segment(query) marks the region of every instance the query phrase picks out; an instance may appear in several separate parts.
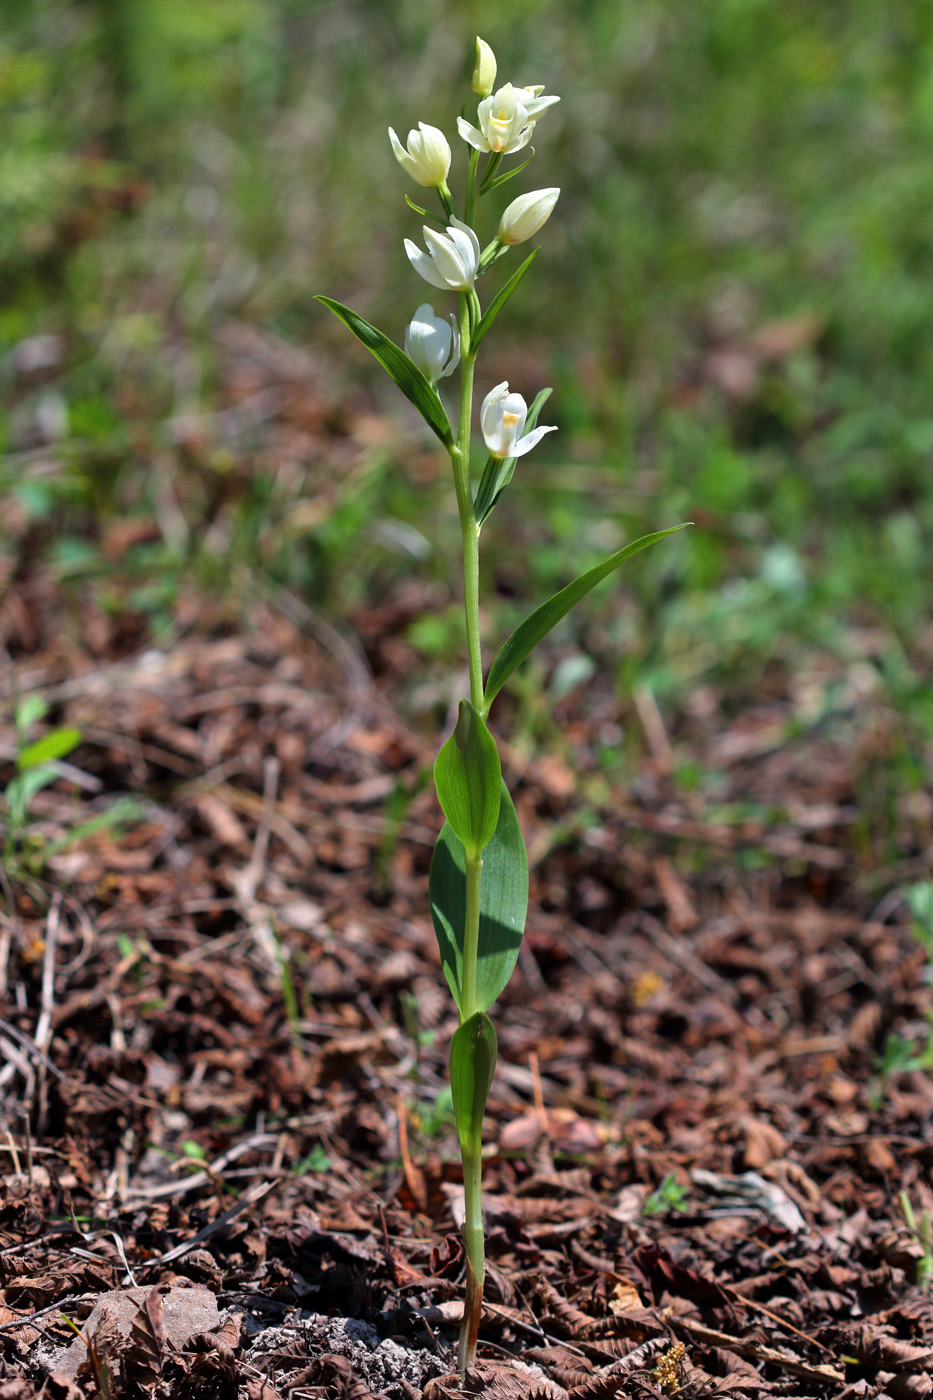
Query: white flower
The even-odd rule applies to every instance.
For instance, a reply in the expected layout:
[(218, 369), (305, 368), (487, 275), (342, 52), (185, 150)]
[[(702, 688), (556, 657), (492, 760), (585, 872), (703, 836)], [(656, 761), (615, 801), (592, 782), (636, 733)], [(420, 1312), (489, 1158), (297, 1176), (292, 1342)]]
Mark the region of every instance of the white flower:
[(438, 128), (419, 122), (418, 131), (410, 130), (407, 140), (407, 152), (402, 146), (393, 128), (387, 129), (396, 159), (410, 177), (423, 186), (435, 187), (446, 183), (451, 161), (451, 152), (447, 140)]
[(423, 304), (417, 310), (405, 333), (404, 347), (406, 353), (433, 385), (437, 380), (451, 374), (460, 361), (460, 341), (456, 317), (452, 312), (448, 321), (435, 316), (432, 305)]
[(536, 121), (544, 110), (560, 100), (557, 96), (542, 97), (543, 85), (518, 88), (509, 83), (482, 101), (478, 107), (479, 130), (462, 118), (458, 118), (458, 130), (463, 139), (479, 151), (508, 154), (522, 149), (529, 141)]
[(531, 450), (547, 432), (555, 431), (556, 427), (537, 427), (522, 437), (527, 414), (527, 405), (522, 395), (508, 392), (508, 382), (504, 381), (493, 388), (483, 401), (480, 418), (485, 443), (492, 457), (500, 459), (522, 456)]
[(530, 238), (540, 229), (550, 216), (559, 196), (560, 188), (553, 187), (523, 194), (511, 202), (502, 215), (497, 234), (498, 242), (508, 245), (518, 244)]
[(493, 93), (497, 69), (497, 63), (493, 51), (487, 42), (477, 36), (475, 65), (472, 80), (472, 90), (484, 99)]
[(409, 238), (404, 241), (405, 250), (415, 270), (430, 284), (443, 290), (469, 290), (473, 286), (480, 258), (480, 245), (476, 233), (462, 221), (452, 218), (445, 232), (439, 233), (427, 226), (423, 226), (423, 235), (429, 251), (425, 254)]

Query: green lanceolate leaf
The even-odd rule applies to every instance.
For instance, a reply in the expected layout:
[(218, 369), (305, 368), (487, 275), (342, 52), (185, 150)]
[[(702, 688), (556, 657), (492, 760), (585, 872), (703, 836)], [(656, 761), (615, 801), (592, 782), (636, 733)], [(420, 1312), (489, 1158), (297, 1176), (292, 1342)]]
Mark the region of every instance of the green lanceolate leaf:
[[(481, 526), (494, 507), (503, 491), (510, 481), (514, 472), (517, 458), (497, 459), (490, 456), (484, 469), (479, 485), (474, 503), (474, 513), (477, 524)], [(542, 408), (552, 392), (552, 388), (544, 388), (535, 398), (527, 414), (524, 432), (530, 432), (536, 425), (538, 417)]]
[(471, 336), (471, 348), (474, 352), (537, 255), (539, 249), (535, 249), (531, 253), (506, 282), (490, 303)]
[(53, 731), (23, 748), (17, 756), (16, 765), (21, 772), (63, 757), (74, 749), (81, 741), (82, 736), (79, 730), (72, 728), (61, 728)]
[(500, 175), (494, 175), (490, 178), (484, 177), (478, 192), (481, 196), (486, 194), (513, 178), (524, 170), (534, 157), (536, 151), (532, 147), (528, 156), (521, 164)]
[[(523, 839), (509, 792), (502, 782), (496, 831), (482, 854), (482, 864), (475, 1006), (486, 1011), (503, 991), (515, 967), (524, 928), (528, 894), (527, 858)], [(429, 899), (444, 972), (456, 1004), (461, 1007), (466, 895), (466, 852), (447, 821), (440, 834), (432, 860), (429, 881)]]
[(500, 805), (501, 767), (495, 742), (482, 717), (468, 700), (461, 700), (456, 728), (437, 756), (434, 767), (434, 779), (441, 808), (452, 830), (468, 852), (477, 856), (490, 841), (496, 829)]
[(483, 1117), (496, 1066), (497, 1054), (497, 1038), (493, 1024), (483, 1012), (477, 1012), (459, 1027), (452, 1037), (449, 1061), (450, 1080), (454, 1111), (460, 1142), (466, 1152), (478, 1154), (481, 1150), (482, 1128)]
[(448, 417), (436, 390), (423, 373), (406, 354), (380, 331), (349, 308), (328, 297), (320, 295), (315, 298), (329, 308), (374, 355), (446, 447), (450, 447), (453, 440)]
[(493, 699), (515, 670), (555, 625), (579, 600), (627, 559), (648, 547), (657, 541), (687, 527), (683, 524), (644, 536), (616, 552), (558, 592), (535, 610), (520, 624), (504, 643), (492, 665), (486, 685), (484, 706), (487, 714)]

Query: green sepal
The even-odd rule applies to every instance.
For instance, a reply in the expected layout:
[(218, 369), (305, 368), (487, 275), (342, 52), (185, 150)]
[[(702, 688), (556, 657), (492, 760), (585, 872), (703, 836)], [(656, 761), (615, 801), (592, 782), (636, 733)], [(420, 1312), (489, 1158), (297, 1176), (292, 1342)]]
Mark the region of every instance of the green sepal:
[(372, 353), (446, 447), (451, 447), (453, 439), (448, 417), (437, 392), (423, 373), (406, 354), (380, 331), (349, 308), (329, 297), (318, 295), (317, 299), (330, 309)]
[[(527, 854), (512, 800), (503, 781), (500, 790), (499, 815), (496, 830), (482, 856), (475, 1009), (487, 1011), (508, 983), (518, 957), (527, 911), (528, 885)], [(466, 854), (463, 844), (445, 821), (433, 853), (429, 879), (429, 900), (444, 973), (456, 1005), (461, 1011), (466, 899)]]
[(498, 822), (501, 782), (501, 765), (495, 742), (480, 714), (467, 699), (460, 700), (457, 724), (453, 733), (440, 750), (434, 763), (434, 779), (440, 805), (453, 832), (474, 859), (491, 840)]
[(667, 536), (685, 528), (687, 523), (646, 535), (617, 551), (554, 595), (523, 620), (502, 646), (491, 667), (485, 689), (484, 709), (487, 714), (494, 697), (520, 664), (547, 634), (579, 600), (627, 559)]
[[(474, 514), (477, 524), (481, 526), (494, 507), (503, 491), (512, 479), (517, 459), (513, 457), (502, 459), (489, 457), (480, 480), (474, 503)], [(535, 398), (527, 414), (524, 432), (530, 432), (536, 425), (541, 410), (552, 392), (552, 388), (544, 388)]]
[(471, 350), (474, 351), (490, 328), (499, 313), (536, 257), (539, 250), (536, 248), (510, 277), (490, 303), (471, 335)]
[(452, 1037), (449, 1061), (450, 1084), (455, 1118), (461, 1146), (467, 1155), (478, 1155), (481, 1151), (483, 1118), (496, 1067), (497, 1055), (497, 1039), (494, 1025), (483, 1012), (477, 1012), (461, 1025)]

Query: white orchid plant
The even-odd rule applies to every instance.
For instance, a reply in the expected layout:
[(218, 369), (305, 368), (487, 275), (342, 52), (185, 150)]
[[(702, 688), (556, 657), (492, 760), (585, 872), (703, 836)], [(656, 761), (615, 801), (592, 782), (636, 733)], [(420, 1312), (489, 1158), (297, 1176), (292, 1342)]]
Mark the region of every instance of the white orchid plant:
[[(456, 125), (469, 150), (461, 216), (447, 183), (453, 155), (441, 130), (420, 121), (403, 146), (392, 127), (388, 138), (399, 165), (416, 184), (437, 190), (442, 217), (405, 200), (423, 219), (424, 249), (406, 238), (404, 247), (415, 273), (440, 292), (456, 294), (456, 312), (438, 315), (431, 303), (419, 305), (404, 335), (404, 349), (349, 308), (327, 297), (318, 298), (367, 346), (437, 436), (450, 459), (462, 538), (465, 634), (470, 694), (460, 700), (456, 726), (435, 761), (434, 780), (445, 820), (431, 861), (429, 898), (443, 969), (460, 1015), (450, 1052), (451, 1088), (463, 1167), (466, 1292), (457, 1363), (464, 1374), (475, 1358), (481, 1313), (484, 1271), (484, 1236), (481, 1201), (482, 1124), (497, 1057), (496, 1033), (488, 1013), (514, 971), (524, 930), (528, 890), (527, 854), (511, 797), (502, 776), (499, 754), (487, 722), (493, 700), (515, 670), (572, 606), (626, 559), (674, 531), (661, 530), (634, 541), (595, 565), (533, 611), (506, 639), (484, 677), (479, 620), (479, 546), (482, 527), (514, 475), (516, 462), (556, 428), (536, 424), (550, 390), (542, 389), (530, 405), (504, 381), (488, 390), (479, 417), (488, 459), (475, 482), (471, 452), (475, 364), (482, 341), (534, 262), (536, 248), (481, 307), (477, 284), (512, 247), (533, 237), (551, 217), (561, 191), (553, 186), (517, 196), (502, 212), (493, 238), (483, 247), (477, 229), (479, 204), (530, 164), (534, 147), (521, 165), (502, 170), (502, 159), (528, 147), (539, 120), (560, 98), (543, 95), (542, 85), (495, 87), (497, 64), (491, 47), (478, 37), (472, 85), (479, 101), (476, 127), (460, 116)], [(459, 419), (454, 432), (436, 384), (460, 368)]]

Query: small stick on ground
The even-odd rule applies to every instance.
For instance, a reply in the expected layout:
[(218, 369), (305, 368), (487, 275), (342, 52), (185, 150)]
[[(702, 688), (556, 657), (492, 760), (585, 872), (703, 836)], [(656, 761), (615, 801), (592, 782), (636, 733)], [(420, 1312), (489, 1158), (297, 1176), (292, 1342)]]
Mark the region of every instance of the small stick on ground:
[(732, 1337), (727, 1334), (690, 1319), (672, 1317), (667, 1321), (674, 1330), (684, 1332), (696, 1341), (730, 1350), (751, 1359), (772, 1365), (807, 1380), (840, 1384), (845, 1380), (844, 1372), (828, 1365), (806, 1362), (769, 1346)]

